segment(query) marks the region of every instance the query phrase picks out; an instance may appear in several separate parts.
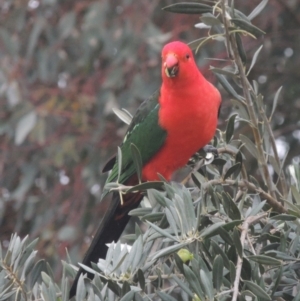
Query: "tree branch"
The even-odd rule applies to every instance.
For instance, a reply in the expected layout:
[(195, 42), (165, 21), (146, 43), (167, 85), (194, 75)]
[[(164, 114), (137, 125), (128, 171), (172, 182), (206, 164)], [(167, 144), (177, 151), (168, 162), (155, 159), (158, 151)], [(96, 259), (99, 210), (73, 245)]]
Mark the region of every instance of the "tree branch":
[[(246, 219), (242, 225), (242, 230), (240, 239), (242, 247), (244, 248), (245, 240), (248, 232), (249, 226), (257, 222), (261, 219), (267, 216), (268, 212), (267, 214), (266, 212), (262, 214), (257, 216), (251, 216)], [(236, 301), (238, 296), (239, 290), (239, 286), (241, 275), (242, 266), (243, 262), (243, 258), (239, 256), (238, 255), (236, 270), (236, 275), (234, 283), (232, 301)]]

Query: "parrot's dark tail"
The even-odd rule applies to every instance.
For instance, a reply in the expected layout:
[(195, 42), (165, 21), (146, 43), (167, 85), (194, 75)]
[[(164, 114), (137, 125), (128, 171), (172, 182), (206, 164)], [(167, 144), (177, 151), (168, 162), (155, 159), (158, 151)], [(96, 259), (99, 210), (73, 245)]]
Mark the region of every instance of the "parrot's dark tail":
[[(105, 244), (118, 241), (118, 240), (127, 224), (130, 218), (128, 212), (134, 209), (138, 206), (142, 199), (143, 195), (139, 193), (132, 193), (127, 195), (123, 195), (123, 205), (121, 204), (119, 194), (115, 192), (113, 196), (106, 209), (97, 231), (88, 250), (87, 251), (84, 258), (82, 262), (85, 266), (91, 267), (91, 262), (97, 263), (100, 258), (105, 259), (108, 248)], [(86, 271), (80, 267), (78, 272), (72, 285), (69, 296), (71, 298), (76, 295), (76, 290), (78, 281), (81, 274), (87, 274), (88, 278), (93, 279), (93, 274)], [(125, 184), (130, 185), (129, 182)]]

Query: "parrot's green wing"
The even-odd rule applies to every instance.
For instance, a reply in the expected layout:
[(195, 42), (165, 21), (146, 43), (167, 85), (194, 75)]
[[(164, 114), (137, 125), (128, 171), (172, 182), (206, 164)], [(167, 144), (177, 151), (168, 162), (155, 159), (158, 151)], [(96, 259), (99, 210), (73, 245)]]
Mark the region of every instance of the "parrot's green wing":
[[(134, 144), (140, 152), (143, 165), (145, 165), (162, 147), (166, 139), (167, 133), (159, 124), (159, 114), (158, 116), (159, 108), (159, 91), (157, 91), (149, 98), (142, 103), (138, 109), (132, 120), (122, 143), (120, 147), (122, 152), (122, 168), (119, 180), (119, 183), (123, 183), (133, 175), (136, 171), (131, 152), (131, 144)], [(116, 182), (118, 177), (118, 159), (111, 159), (104, 168), (105, 172), (110, 169), (106, 166), (112, 167), (112, 171), (105, 183)]]

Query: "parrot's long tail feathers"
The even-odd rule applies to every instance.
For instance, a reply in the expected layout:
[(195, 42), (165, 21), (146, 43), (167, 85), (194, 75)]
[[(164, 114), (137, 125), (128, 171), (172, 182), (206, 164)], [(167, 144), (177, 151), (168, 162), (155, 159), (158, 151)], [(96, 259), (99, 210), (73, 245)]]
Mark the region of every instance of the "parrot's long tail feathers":
[[(142, 199), (143, 195), (139, 193), (134, 193), (126, 195), (123, 195), (123, 205), (121, 205), (119, 193), (114, 193), (112, 199), (109, 203), (107, 208), (105, 208), (105, 212), (99, 226), (97, 231), (87, 252), (82, 262), (85, 266), (91, 267), (91, 262), (97, 263), (100, 258), (105, 259), (108, 248), (106, 244), (110, 243), (113, 241), (117, 242), (127, 224), (130, 218), (128, 212), (137, 207)], [(93, 279), (93, 274), (89, 273), (80, 267), (70, 290), (70, 298), (76, 295), (76, 289), (79, 278), (82, 273), (87, 274), (88, 278)], [(126, 183), (128, 185), (130, 184)]]

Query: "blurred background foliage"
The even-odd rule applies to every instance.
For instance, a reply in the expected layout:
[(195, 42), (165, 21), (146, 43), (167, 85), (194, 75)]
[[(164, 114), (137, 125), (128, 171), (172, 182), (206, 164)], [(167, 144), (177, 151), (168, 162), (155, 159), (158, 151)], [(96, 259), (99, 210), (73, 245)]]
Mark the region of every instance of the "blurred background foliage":
[[(11, 234), (16, 231), (21, 236), (28, 234), (33, 238), (38, 237), (39, 256), (48, 260), (58, 276), (60, 272), (60, 259), (66, 258), (65, 249), (67, 247), (74, 262), (81, 260), (102, 213), (98, 202), (106, 175), (101, 175), (101, 168), (107, 159), (114, 153), (127, 127), (112, 112), (113, 107), (125, 108), (133, 114), (139, 103), (160, 86), (160, 50), (166, 42), (178, 39), (188, 42), (206, 35), (207, 30), (193, 27), (199, 20), (197, 15), (183, 15), (164, 12), (161, 8), (175, 2), (170, 0), (157, 1), (109, 0), (94, 1), (90, 0), (36, 0), (24, 1), (2, 0), (0, 4), (0, 214), (0, 240), (7, 245)], [(283, 86), (277, 110), (272, 121), (281, 160), (286, 156), (286, 166), (291, 163), (299, 163), (300, 115), (299, 81), (300, 49), (300, 8), (299, 1), (274, 0), (269, 2), (262, 14), (255, 19), (255, 25), (265, 31), (266, 35), (255, 40), (245, 37), (244, 44), (250, 58), (260, 44), (264, 46), (249, 79), (258, 80), (260, 90), (270, 111), (277, 88)], [(209, 42), (196, 56), (204, 75), (216, 84), (215, 79), (208, 66), (223, 67), (223, 60), (228, 57), (223, 43)], [(232, 106), (228, 94), (224, 93), (219, 128), (224, 129)], [(249, 13), (261, 0), (249, 1), (236, 1), (236, 8)], [(250, 127), (240, 124), (235, 133), (251, 136)], [(256, 162), (248, 159), (246, 168), (255, 170)]]

